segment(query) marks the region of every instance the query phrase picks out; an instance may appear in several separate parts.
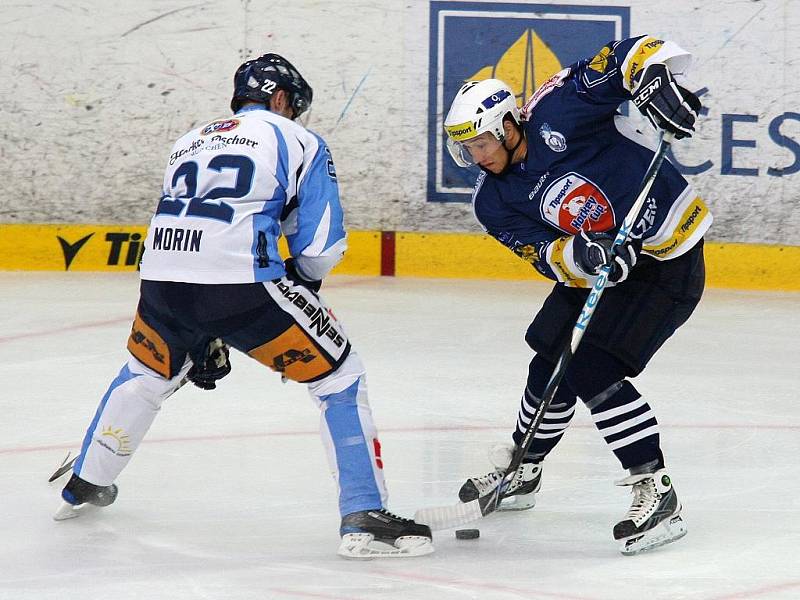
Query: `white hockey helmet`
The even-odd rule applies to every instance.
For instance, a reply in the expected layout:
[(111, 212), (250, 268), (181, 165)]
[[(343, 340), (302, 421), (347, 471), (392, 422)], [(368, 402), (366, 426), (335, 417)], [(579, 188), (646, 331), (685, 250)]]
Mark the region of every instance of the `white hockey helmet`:
[(448, 136), (447, 145), (450, 154), (459, 166), (467, 167), (476, 163), (470, 149), (469, 141), (480, 136), (489, 142), (495, 147), (503, 142), (505, 135), (503, 124), (504, 119), (509, 113), (517, 124), (521, 122), (519, 110), (516, 104), (516, 98), (508, 85), (497, 79), (487, 79), (482, 81), (468, 81), (460, 88), (453, 101), (444, 123), (444, 128)]

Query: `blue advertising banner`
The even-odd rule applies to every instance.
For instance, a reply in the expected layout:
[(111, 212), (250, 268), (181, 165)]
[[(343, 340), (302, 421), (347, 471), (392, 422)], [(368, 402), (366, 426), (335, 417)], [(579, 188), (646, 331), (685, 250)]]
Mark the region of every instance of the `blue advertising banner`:
[(505, 81), (516, 94), (518, 107), (550, 76), (579, 59), (593, 56), (608, 41), (630, 37), (630, 9), (625, 7), (581, 6), (518, 2), (508, 3), (432, 1), (430, 7), (429, 128), (428, 159), (428, 201), (468, 202), (478, 170), (458, 168), (446, 151), (442, 122), (453, 98), (464, 81), (496, 78)]

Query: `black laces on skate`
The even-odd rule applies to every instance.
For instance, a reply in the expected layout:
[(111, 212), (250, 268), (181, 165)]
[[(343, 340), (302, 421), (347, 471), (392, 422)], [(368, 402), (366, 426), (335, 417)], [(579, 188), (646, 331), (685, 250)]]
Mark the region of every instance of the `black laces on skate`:
[(386, 516), (402, 523), (409, 523), (413, 522), (413, 519), (405, 518), (395, 514), (385, 509), (381, 509), (376, 511)]
[(503, 470), (496, 470), (486, 475), (472, 479), (476, 488), (481, 496), (496, 488), (503, 480), (507, 473)]

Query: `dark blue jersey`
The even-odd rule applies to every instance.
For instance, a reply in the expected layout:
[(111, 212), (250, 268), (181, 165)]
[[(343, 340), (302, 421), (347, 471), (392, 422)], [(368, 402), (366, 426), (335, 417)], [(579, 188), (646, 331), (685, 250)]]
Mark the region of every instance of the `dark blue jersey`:
[[(676, 72), (688, 65), (688, 55), (674, 44), (644, 36), (608, 44), (595, 57), (577, 62), (547, 80), (523, 106), (523, 128), (527, 143), (527, 157), (500, 177), (483, 171), (478, 178), (472, 200), (476, 217), (487, 232), (550, 278), (574, 287), (590, 287), (593, 280), (577, 266), (572, 255), (572, 237), (581, 230), (600, 232), (618, 228), (640, 192), (641, 180), (653, 156), (656, 140), (652, 131), (637, 131), (632, 120), (618, 113), (619, 105), (631, 99), (643, 71), (649, 64), (664, 63)], [(701, 239), (713, 220), (706, 206), (672, 164), (665, 160), (631, 236), (643, 241), (643, 252), (663, 261), (685, 253)]]

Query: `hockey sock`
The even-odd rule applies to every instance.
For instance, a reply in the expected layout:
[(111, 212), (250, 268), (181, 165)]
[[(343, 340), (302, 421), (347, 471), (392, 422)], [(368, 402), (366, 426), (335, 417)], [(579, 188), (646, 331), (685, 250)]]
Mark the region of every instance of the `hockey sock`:
[[(563, 383), (559, 387), (534, 437), (524, 462), (540, 462), (557, 444), (561, 439), (573, 416), (576, 402), (576, 397), (567, 384)], [(555, 366), (537, 354), (530, 362), (527, 384), (521, 400), (516, 427), (513, 437), (515, 445), (519, 445), (527, 428), (530, 424), (535, 415), (536, 409), (541, 403), (541, 396)]]
[(586, 403), (590, 410), (595, 424), (609, 446), (626, 470), (642, 465), (648, 464), (653, 471), (663, 468), (663, 458), (660, 448), (657, 420), (651, 408), (629, 381), (621, 381)]
[(324, 419), (334, 447), (340, 494), (340, 512), (342, 516), (359, 511), (382, 507), (382, 501), (373, 470), (373, 459), (368, 446), (378, 442), (374, 434), (366, 436), (356, 398), (360, 380), (342, 392), (321, 397), (325, 406)]
[(607, 352), (586, 342), (578, 350), (565, 375), (565, 379), (590, 410), (596, 426), (625, 469), (629, 469), (655, 461), (659, 469), (664, 464), (659, 444), (658, 426), (654, 412), (630, 382), (626, 380), (626, 367), (621, 361)]
[(355, 352), (351, 351), (344, 363), (335, 371), (319, 381), (309, 384), (309, 391), (322, 411), (320, 421), (322, 437), (332, 474), (339, 487), (339, 507), (341, 516), (360, 511), (380, 508), (385, 505), (387, 495), (383, 475), (383, 466), (377, 434), (367, 396), (367, 388), (363, 365)]

